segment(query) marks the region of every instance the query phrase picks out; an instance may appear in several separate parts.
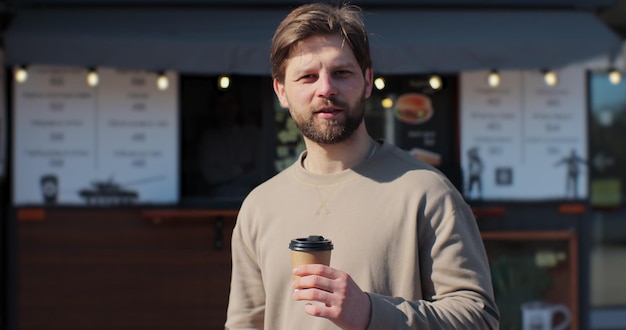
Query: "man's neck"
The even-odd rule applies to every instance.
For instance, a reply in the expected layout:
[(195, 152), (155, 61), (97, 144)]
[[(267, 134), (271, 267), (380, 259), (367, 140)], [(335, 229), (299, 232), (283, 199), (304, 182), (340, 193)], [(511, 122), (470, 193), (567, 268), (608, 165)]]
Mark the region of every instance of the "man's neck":
[(306, 139), (307, 153), (302, 165), (310, 172), (320, 174), (329, 174), (336, 173), (355, 166), (367, 159), (373, 156), (377, 144), (369, 135), (365, 130), (362, 131), (358, 130), (349, 139), (343, 142), (329, 145), (318, 144)]

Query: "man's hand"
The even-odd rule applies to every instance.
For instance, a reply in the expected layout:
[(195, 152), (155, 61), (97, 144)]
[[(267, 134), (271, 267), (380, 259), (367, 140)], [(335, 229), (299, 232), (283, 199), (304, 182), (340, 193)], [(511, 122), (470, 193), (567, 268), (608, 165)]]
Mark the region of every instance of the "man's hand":
[(305, 307), (305, 312), (311, 315), (326, 318), (344, 330), (364, 330), (368, 327), (371, 310), (371, 303), (366, 293), (362, 291), (348, 274), (339, 270), (321, 264), (300, 265), (294, 269), (294, 275), (299, 276), (293, 283), (294, 292), (293, 296), (294, 300), (301, 300), (321, 302), (323, 304), (310, 304)]

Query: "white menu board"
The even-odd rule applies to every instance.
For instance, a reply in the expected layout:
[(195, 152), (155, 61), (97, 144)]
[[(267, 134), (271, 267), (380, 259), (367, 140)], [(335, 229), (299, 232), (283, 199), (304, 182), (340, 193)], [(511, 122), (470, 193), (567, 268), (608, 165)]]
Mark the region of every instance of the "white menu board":
[(57, 204), (120, 205), (140, 203), (175, 203), (178, 199), (178, 142), (177, 83), (175, 74), (169, 73), (170, 87), (163, 91), (156, 88), (156, 74), (137, 71), (119, 71), (111, 69), (99, 69), (100, 84), (95, 87), (88, 86), (86, 82), (87, 70), (82, 68), (39, 66), (30, 66), (27, 82), (14, 84), (15, 113), (14, 118), (14, 204)]
[(501, 71), (501, 85), (494, 88), (487, 86), (487, 71), (466, 72), (461, 74), (461, 154), (464, 183), (464, 194), (468, 200), (510, 200), (581, 199), (587, 198), (587, 140), (585, 70), (579, 67), (570, 67), (557, 71), (560, 80), (556, 86), (546, 86), (541, 71)]

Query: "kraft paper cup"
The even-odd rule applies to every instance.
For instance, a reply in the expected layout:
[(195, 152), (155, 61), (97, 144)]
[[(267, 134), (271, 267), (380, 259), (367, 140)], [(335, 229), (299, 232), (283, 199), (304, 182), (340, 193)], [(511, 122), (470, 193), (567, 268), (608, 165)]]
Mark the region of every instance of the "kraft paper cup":
[(298, 238), (291, 240), (289, 247), (291, 251), (292, 264), (292, 268), (305, 264), (317, 264), (330, 265), (331, 254), (333, 247), (332, 241), (326, 239), (322, 236), (314, 235), (303, 238)]

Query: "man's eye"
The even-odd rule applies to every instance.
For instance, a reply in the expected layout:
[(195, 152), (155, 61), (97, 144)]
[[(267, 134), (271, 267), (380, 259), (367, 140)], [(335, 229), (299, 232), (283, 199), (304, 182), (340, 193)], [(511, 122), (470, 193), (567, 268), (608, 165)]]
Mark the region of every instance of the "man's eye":
[(347, 70), (338, 70), (340, 71), (336, 71), (335, 75), (339, 77), (347, 77), (352, 74), (352, 72)]
[(300, 77), (299, 80), (304, 81), (312, 81), (316, 79), (316, 75), (312, 74), (308, 74)]

